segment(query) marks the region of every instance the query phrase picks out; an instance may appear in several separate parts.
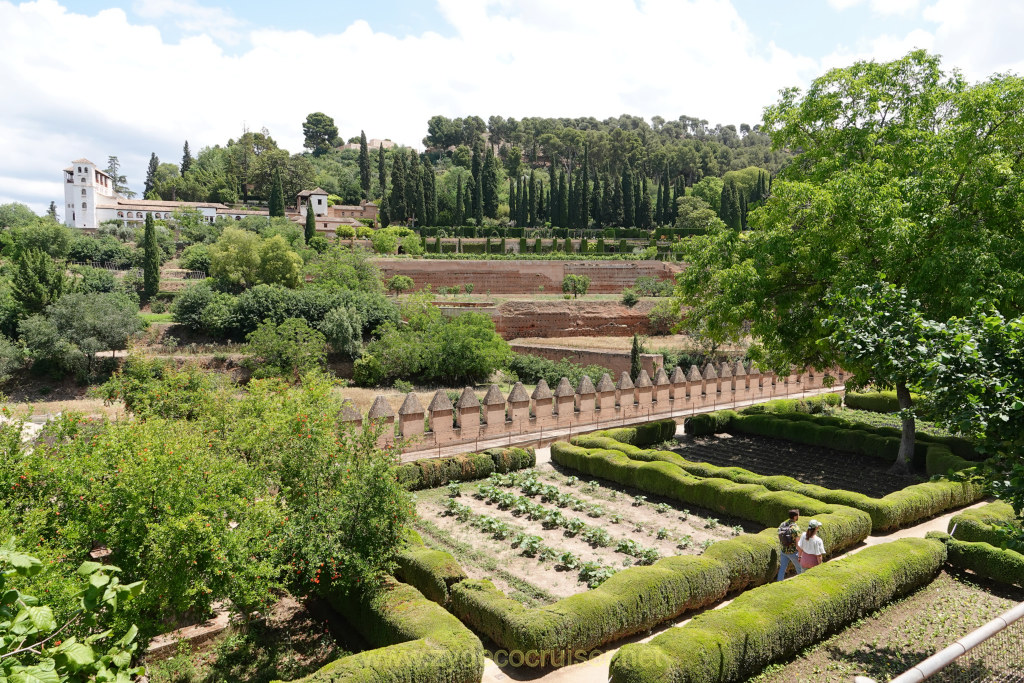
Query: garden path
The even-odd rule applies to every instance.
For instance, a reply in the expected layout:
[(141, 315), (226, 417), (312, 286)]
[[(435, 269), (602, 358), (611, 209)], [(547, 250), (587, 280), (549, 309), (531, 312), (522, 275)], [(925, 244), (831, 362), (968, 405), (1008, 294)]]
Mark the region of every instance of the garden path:
[[(538, 674), (526, 668), (498, 667), (491, 658), (486, 661), (482, 683), (502, 683), (519, 680), (533, 680), (545, 683), (603, 683), (608, 680), (609, 665), (614, 655), (623, 644), (635, 642), (648, 642), (666, 629), (684, 625), (692, 618), (692, 614), (678, 620), (661, 625), (647, 634), (619, 641), (610, 649), (588, 661)], [(922, 538), (930, 531), (946, 531), (951, 518), (963, 510), (981, 506), (991, 501), (983, 501), (945, 514), (914, 526), (888, 533), (870, 535), (865, 542), (845, 553), (844, 557), (871, 546), (883, 544), (905, 538)], [(720, 602), (713, 609), (719, 609), (731, 603), (731, 599)], [(546, 457), (550, 460), (550, 449), (541, 449), (547, 452)], [(541, 462), (541, 450), (538, 450), (538, 462)]]

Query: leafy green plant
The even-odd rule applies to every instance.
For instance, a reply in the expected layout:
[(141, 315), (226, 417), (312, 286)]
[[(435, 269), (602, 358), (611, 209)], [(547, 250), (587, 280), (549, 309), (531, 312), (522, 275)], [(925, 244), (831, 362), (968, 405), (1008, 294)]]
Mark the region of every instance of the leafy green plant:
[(603, 529), (596, 527), (589, 527), (582, 532), (581, 537), (584, 541), (593, 546), (598, 547), (608, 547), (611, 543), (612, 539), (609, 533)]
[(574, 536), (585, 529), (587, 526), (580, 518), (572, 518), (567, 520), (564, 526), (566, 534), (570, 536)]
[(671, 506), (665, 503), (658, 503), (655, 507), (655, 511), (660, 514), (666, 513), (672, 509)]
[(451, 498), (456, 498), (461, 496), (461, 485), (457, 482), (450, 482), (446, 487), (447, 495)]
[(616, 570), (610, 567), (604, 566), (592, 561), (582, 563), (579, 572), (579, 580), (586, 583), (589, 588), (596, 588), (613, 575), (615, 574)]
[(710, 529), (714, 529), (718, 527), (720, 523), (717, 518), (707, 518), (705, 521), (705, 528)]
[(579, 568), (581, 564), (580, 560), (577, 556), (570, 552), (564, 552), (559, 558), (559, 564), (568, 570), (575, 570)]
[(632, 505), (635, 506), (641, 506), (647, 502), (647, 497), (643, 495), (634, 495)]
[(663, 527), (656, 530), (656, 539), (662, 540), (668, 538), (670, 534), (669, 530)]
[(579, 482), (579, 478), (575, 476), (571, 476), (566, 479), (565, 484), (570, 487), (575, 486)]
[(677, 544), (677, 549), (684, 550), (688, 548), (692, 545), (692, 537), (689, 535), (685, 535), (680, 537)]
[(621, 539), (616, 546), (614, 551), (632, 556), (637, 554), (640, 548), (636, 541), (632, 539)]

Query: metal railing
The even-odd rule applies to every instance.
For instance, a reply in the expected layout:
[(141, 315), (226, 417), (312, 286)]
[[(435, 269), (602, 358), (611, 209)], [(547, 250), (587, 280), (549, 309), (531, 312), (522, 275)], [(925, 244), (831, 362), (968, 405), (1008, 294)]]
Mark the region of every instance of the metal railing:
[[(889, 683), (916, 683), (927, 680), (944, 683), (1024, 683), (1024, 603), (1021, 603), (895, 678)], [(859, 683), (875, 683), (870, 679), (858, 677)]]

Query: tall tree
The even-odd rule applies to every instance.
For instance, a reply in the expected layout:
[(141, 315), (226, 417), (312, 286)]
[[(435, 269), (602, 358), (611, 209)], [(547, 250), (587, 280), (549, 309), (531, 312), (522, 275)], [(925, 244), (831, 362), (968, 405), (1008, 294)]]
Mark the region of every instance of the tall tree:
[(529, 182), (527, 192), (527, 224), (531, 227), (535, 227), (538, 221), (537, 214), (537, 180), (535, 171), (531, 170), (529, 178)]
[(493, 147), (488, 145), (482, 170), (483, 180), (483, 211), (484, 215), (490, 218), (497, 218), (498, 204), (498, 184), (499, 180), (498, 169), (499, 165), (493, 152)]
[(557, 200), (557, 223), (552, 222), (560, 227), (569, 227), (569, 194), (567, 184), (566, 173), (560, 171), (559, 176), (559, 180)]
[(187, 140), (184, 141), (183, 152), (180, 168), (180, 174), (184, 177), (193, 164), (194, 160), (190, 152), (189, 144)]
[(58, 219), (56, 205), (54, 201), (51, 201), (49, 206), (47, 210), (47, 216), (52, 220), (56, 222)]
[(120, 173), (120, 164), (117, 156), (108, 156), (108, 165), (105, 171), (110, 178), (113, 186), (112, 189), (118, 194), (128, 198), (132, 198), (136, 196), (135, 192), (131, 191), (127, 184), (126, 177)]
[[(972, 86), (958, 73), (943, 74), (938, 58), (918, 50), (890, 63), (862, 62), (829, 72), (815, 80), (804, 95), (795, 89), (785, 90), (779, 102), (766, 110), (765, 125), (776, 147), (802, 150), (773, 183), (764, 205), (749, 215), (750, 232), (742, 237), (728, 230), (689, 240), (681, 257), (691, 265), (677, 279), (678, 305), (691, 307), (683, 325), (712, 340), (723, 341), (751, 333), (760, 343), (751, 352), (766, 366), (785, 374), (792, 366), (825, 368), (848, 361), (836, 344), (825, 342), (824, 320), (845, 310), (833, 302), (884, 275), (886, 280), (918, 302), (924, 318), (939, 321), (969, 314), (977, 300), (985, 299), (1005, 314), (1018, 315), (1024, 301), (1024, 232), (1024, 194), (1013, 188), (1024, 170), (1024, 78), (1001, 75)], [(858, 371), (857, 382), (871, 381), (870, 373)], [(903, 431), (913, 433), (914, 423), (907, 419)]]
[(470, 177), (464, 190), (463, 203), (463, 214), (466, 219), (470, 218), (473, 211), (473, 187), (474, 181), (472, 177)]
[(145, 217), (143, 243), (143, 298), (148, 301), (159, 292), (160, 278), (161, 249), (157, 241), (155, 223), (151, 212), (147, 212)]
[(624, 226), (635, 226), (634, 195), (632, 175), (628, 166), (624, 167), (621, 181), (622, 201), (622, 214)]
[(641, 198), (638, 210), (638, 215), (637, 222), (639, 226), (645, 229), (652, 229), (652, 202), (650, 194), (648, 190), (647, 176), (644, 174), (641, 190)]
[(307, 200), (304, 235), (306, 245), (309, 245), (312, 238), (316, 236), (316, 215), (311, 200)]
[(460, 172), (457, 177), (457, 184), (455, 196), (454, 226), (462, 226), (465, 222), (465, 215), (463, 201), (463, 184), (462, 173)]
[(405, 161), (406, 155), (400, 151), (392, 156), (392, 165), (390, 201), (391, 217), (393, 222), (405, 223), (408, 217), (408, 208), (406, 202), (406, 182)]
[(338, 129), (332, 117), (320, 112), (315, 112), (308, 115), (303, 125), (304, 147), (310, 150), (315, 158), (321, 156), (332, 150), (338, 140)]
[(483, 164), (482, 153), (478, 145), (474, 145), (472, 150), (471, 171), (473, 179), (473, 209), (472, 214), (475, 218), (479, 215), (477, 222), (478, 227), (482, 223), (483, 209)]
[(589, 226), (590, 218), (589, 199), (590, 201), (589, 180), (589, 144), (584, 149), (583, 163), (582, 163), (579, 193), (578, 225), (580, 229), (587, 229)]
[(642, 367), (640, 356), (641, 356), (641, 346), (639, 340), (638, 335), (634, 334), (632, 341), (630, 356), (630, 377), (634, 382), (638, 378)]
[(362, 129), (360, 135), (360, 143), (358, 162), (360, 173), (360, 180), (363, 197), (368, 200), (370, 199), (371, 175), (371, 163), (365, 133)]
[(734, 178), (728, 177), (724, 182), (721, 194), (720, 216), (724, 223), (731, 229), (738, 231), (742, 229), (742, 215), (740, 199), (740, 193)]
[(514, 177), (509, 177), (509, 216), (511, 220), (515, 221), (518, 215), (516, 191), (518, 187)]
[(271, 189), (268, 205), (268, 212), (271, 217), (283, 217), (285, 214), (285, 208), (283, 186), (279, 169), (275, 169)]
[(558, 184), (556, 174), (555, 160), (553, 158), (549, 168), (549, 186), (550, 190), (548, 203), (550, 216), (549, 219), (553, 225), (558, 225), (557, 207), (559, 206), (558, 198), (557, 194), (558, 190)]
[(65, 263), (56, 263), (45, 251), (37, 249), (25, 249), (16, 251), (13, 261), (14, 268), (11, 277), (11, 293), (22, 314), (26, 316), (42, 312), (50, 305), (58, 301), (68, 288)]
[(379, 192), (381, 197), (386, 196), (386, 175), (385, 154), (383, 144), (381, 144), (378, 149), (377, 162), (377, 167), (379, 187)]
[(432, 226), (437, 225), (438, 204), (436, 190), (436, 174), (432, 163), (429, 156), (424, 154), (422, 158), (423, 191), (424, 195), (424, 225), (428, 225)]

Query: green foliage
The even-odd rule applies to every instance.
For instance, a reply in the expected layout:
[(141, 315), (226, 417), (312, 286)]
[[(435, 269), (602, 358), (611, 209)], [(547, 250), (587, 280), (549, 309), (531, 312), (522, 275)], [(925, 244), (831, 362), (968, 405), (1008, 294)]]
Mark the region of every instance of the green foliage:
[[(844, 401), (848, 408), (880, 413), (894, 413), (900, 411), (895, 391), (877, 391), (858, 393), (847, 390)], [(911, 394), (912, 399), (915, 403), (921, 399), (920, 395)]]
[(325, 349), (327, 341), (323, 333), (311, 328), (303, 319), (289, 318), (278, 324), (267, 320), (247, 336), (249, 357), (245, 363), (254, 370), (253, 376), (257, 378), (276, 377), (289, 377), (296, 380), (309, 371), (322, 368), (326, 359)]
[(43, 312), (46, 307), (56, 302), (69, 287), (63, 264), (57, 263), (44, 251), (36, 249), (17, 250), (13, 264), (13, 272), (11, 276), (11, 292), (23, 315), (29, 315)]
[(363, 321), (358, 312), (353, 305), (337, 307), (327, 313), (317, 329), (324, 334), (326, 340), (332, 351), (349, 358), (356, 358), (361, 351), (362, 343)]
[(211, 260), (210, 247), (205, 244), (194, 244), (184, 249), (178, 261), (181, 267), (190, 270), (195, 270), (208, 273), (211, 265)]
[(319, 157), (329, 152), (335, 145), (339, 144), (338, 131), (333, 118), (321, 112), (309, 113), (303, 124), (304, 147), (310, 150), (314, 156)]
[[(62, 624), (58, 622), (51, 607), (37, 597), (8, 586), (10, 576), (28, 579), (40, 573), (44, 566), (39, 559), (19, 552), (12, 537), (0, 549), (0, 612), (5, 618), (0, 624), (0, 680), (16, 683), (74, 683), (98, 680), (132, 681), (145, 672), (145, 667), (131, 667), (131, 661), (137, 646), (135, 642), (138, 630), (133, 626), (118, 640), (104, 644), (112, 635), (112, 630), (104, 630), (119, 605), (136, 597), (143, 589), (142, 581), (123, 585), (118, 577), (120, 568), (87, 561), (78, 568), (76, 582), (85, 585), (75, 597), (77, 606), (73, 614)], [(80, 637), (65, 629), (85, 630)], [(54, 639), (63, 632), (63, 639)]]
[(622, 291), (620, 301), (625, 306), (631, 308), (639, 303), (640, 297), (636, 290), (631, 288), (627, 288)]
[(790, 657), (816, 642), (822, 634), (836, 631), (873, 610), (930, 582), (940, 570), (947, 554), (943, 545), (935, 540), (903, 539), (884, 546), (871, 547), (853, 556), (830, 562), (785, 582), (778, 582), (746, 592), (724, 608), (699, 615), (682, 627), (668, 630), (648, 643), (625, 645), (613, 658), (610, 669), (611, 680), (617, 683), (680, 680), (705, 682), (746, 680), (772, 662)]
[(574, 299), (579, 296), (585, 295), (590, 285), (590, 278), (584, 275), (568, 274), (563, 278), (562, 285), (562, 292), (568, 294), (572, 294)]
[(126, 359), (121, 368), (105, 383), (98, 388), (98, 394), (107, 402), (122, 401), (127, 411), (142, 420), (155, 417), (167, 419), (197, 419), (213, 398), (213, 382), (210, 374), (194, 366), (176, 368), (171, 362), (158, 359), (148, 359), (142, 356), (132, 355)]
[(210, 275), (215, 278), (219, 285), (229, 291), (238, 291), (260, 284), (279, 284), (295, 288), (301, 283), (301, 259), (289, 249), (286, 242), (280, 235), (264, 240), (257, 235), (245, 230), (230, 227), (225, 229), (218, 241), (210, 247)]
[(0, 384), (10, 379), (12, 374), (24, 365), (25, 355), (21, 347), (5, 336), (0, 335)]
[(1009, 585), (1024, 586), (1024, 555), (1012, 549), (1000, 548), (985, 542), (967, 542), (946, 537), (945, 540), (948, 551), (948, 562), (955, 567), (968, 570), (981, 577)]
[(400, 294), (411, 289), (414, 285), (414, 282), (411, 277), (405, 275), (397, 274), (386, 280), (385, 286), (388, 291), (396, 294)]
[(543, 378), (551, 388), (557, 386), (562, 377), (566, 377), (573, 386), (577, 387), (581, 379), (586, 375), (596, 385), (604, 374), (610, 371), (606, 368), (596, 365), (582, 366), (567, 358), (556, 361), (551, 360), (529, 354), (517, 354), (512, 356), (507, 365), (508, 369), (515, 373), (519, 380), (527, 384), (536, 384)]
[(536, 463), (534, 450), (515, 447), (489, 449), (479, 454), (466, 454), (439, 458), (421, 459), (400, 465), (397, 469), (398, 479), (409, 491), (442, 486), (450, 482), (469, 481), (487, 478), (492, 472), (505, 473), (533, 467)]
[(304, 225), (304, 241), (308, 246), (315, 236), (317, 236), (316, 227), (316, 216), (312, 206), (311, 201), (307, 202), (306, 215)]
[(148, 301), (159, 291), (161, 254), (157, 243), (156, 230), (153, 217), (151, 212), (146, 212), (143, 245), (144, 254), (143, 271), (143, 298)]

